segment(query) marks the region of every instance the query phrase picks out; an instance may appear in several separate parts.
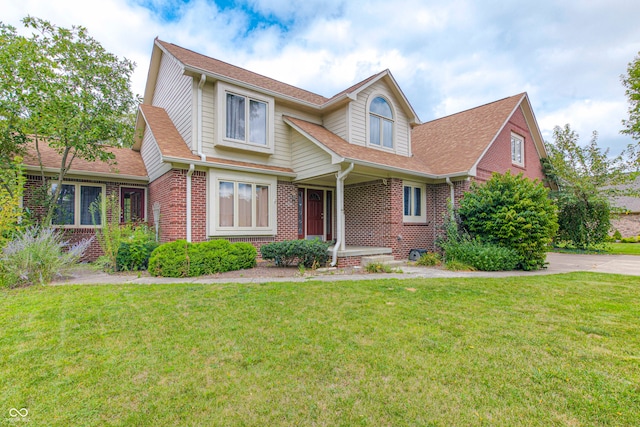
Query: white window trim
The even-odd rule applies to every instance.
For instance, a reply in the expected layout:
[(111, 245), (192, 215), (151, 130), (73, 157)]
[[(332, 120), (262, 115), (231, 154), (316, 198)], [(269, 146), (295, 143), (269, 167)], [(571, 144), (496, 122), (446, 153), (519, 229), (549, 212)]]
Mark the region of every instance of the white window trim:
[[(240, 88), (220, 82), (217, 82), (217, 94), (216, 109), (218, 130), (217, 132), (216, 145), (219, 146), (238, 149), (267, 154), (274, 154), (274, 140), (275, 128), (274, 124), (275, 116), (275, 103), (273, 98), (259, 93)], [(253, 100), (265, 103), (267, 106), (267, 112), (266, 145), (252, 143), (247, 140), (243, 141), (232, 139), (226, 137), (226, 119), (227, 115), (226, 110), (226, 98), (228, 93), (244, 97), (248, 100)], [(248, 138), (248, 128), (246, 128), (246, 133), (245, 137)]]
[[(366, 115), (365, 119), (366, 129), (365, 142), (366, 146), (388, 152), (397, 153), (397, 113), (394, 104), (390, 100), (388, 96), (378, 92), (374, 92), (369, 95), (366, 104)], [(392, 147), (387, 147), (382, 144), (379, 145), (371, 144), (370, 139), (370, 117), (371, 113), (370, 108), (372, 101), (379, 97), (383, 99), (388, 103), (392, 113), (393, 131), (392, 137), (393, 141)]]
[[(212, 169), (209, 174), (210, 204), (209, 231), (211, 236), (252, 236), (277, 235), (277, 178), (268, 176), (237, 172), (226, 172)], [(258, 227), (254, 225), (251, 227), (219, 227), (219, 217), (218, 200), (219, 182), (235, 182), (234, 203), (234, 218), (238, 218), (237, 211), (238, 207), (237, 198), (237, 183), (252, 184), (254, 190), (256, 185), (263, 185), (269, 187), (269, 227)], [(255, 192), (253, 190), (252, 201), (252, 210), (255, 206)], [(255, 224), (255, 218), (253, 218), (252, 224)], [(255, 216), (255, 211), (251, 214)]]
[[(402, 197), (403, 205), (402, 203), (403, 222), (408, 223), (426, 223), (426, 184), (408, 181), (404, 181), (402, 188)], [(405, 210), (404, 199), (404, 191), (405, 187), (411, 187), (411, 194), (412, 208), (414, 201), (414, 189), (417, 188), (421, 189), (421, 215), (417, 216), (413, 214), (408, 215), (404, 215)], [(415, 210), (411, 209), (411, 213)]]
[[(524, 167), (525, 161), (525, 138), (515, 133), (511, 133), (510, 144), (511, 158), (512, 164), (522, 167)], [(520, 142), (520, 153), (521, 161), (519, 162), (514, 159), (514, 154), (512, 145), (514, 139)]]
[[(52, 226), (57, 228), (80, 229), (102, 228), (103, 225), (106, 219), (106, 203), (103, 202), (106, 197), (106, 184), (97, 184), (82, 182), (75, 182), (63, 181), (60, 185), (71, 185), (75, 186), (74, 201), (74, 214), (75, 220), (74, 224), (52, 224)], [(101, 217), (101, 224), (97, 225), (89, 224), (91, 225), (84, 225), (80, 224), (81, 220), (80, 186), (96, 187), (100, 187), (102, 191), (102, 197), (103, 199)], [(59, 183), (56, 182), (50, 182), (50, 191), (52, 191), (52, 186)], [(57, 200), (52, 201), (57, 204)]]

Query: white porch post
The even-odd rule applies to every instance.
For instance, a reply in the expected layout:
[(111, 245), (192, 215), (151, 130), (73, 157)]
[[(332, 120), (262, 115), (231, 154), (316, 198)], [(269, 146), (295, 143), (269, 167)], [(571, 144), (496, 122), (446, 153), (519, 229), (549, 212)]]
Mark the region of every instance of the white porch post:
[(344, 250), (346, 248), (345, 227), (344, 198), (344, 181), (349, 173), (353, 170), (355, 164), (351, 163), (349, 167), (345, 170), (340, 172), (336, 175), (336, 196), (337, 210), (336, 233), (336, 242), (334, 246), (331, 266), (335, 266), (337, 263), (337, 254), (340, 249)]

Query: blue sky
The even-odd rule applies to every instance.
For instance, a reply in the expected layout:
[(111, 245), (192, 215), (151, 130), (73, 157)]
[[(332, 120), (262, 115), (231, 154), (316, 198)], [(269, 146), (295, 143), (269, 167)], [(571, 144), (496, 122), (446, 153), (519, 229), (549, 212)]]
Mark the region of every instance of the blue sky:
[(522, 92), (528, 92), (544, 138), (550, 141), (553, 126), (569, 123), (586, 144), (594, 130), (599, 132), (599, 144), (616, 153), (633, 140), (619, 134), (628, 107), (620, 77), (640, 50), (640, 3), (620, 0), (539, 0), (535, 2), (453, 0), (445, 1), (411, 0), (377, 1), (315, 0), (240, 0), (236, 1), (182, 0), (55, 0), (2, 0), (2, 21), (18, 26), (21, 18), (27, 15), (40, 17), (62, 26), (83, 25), (107, 50), (135, 61), (138, 66), (132, 83), (134, 91), (142, 95), (153, 41), (156, 37), (329, 97), (373, 74), (389, 68), (422, 121), (431, 120)]

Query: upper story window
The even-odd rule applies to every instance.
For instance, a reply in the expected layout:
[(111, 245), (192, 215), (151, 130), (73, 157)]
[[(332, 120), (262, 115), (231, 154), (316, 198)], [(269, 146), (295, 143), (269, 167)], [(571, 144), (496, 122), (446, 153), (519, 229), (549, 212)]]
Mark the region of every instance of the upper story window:
[(272, 154), (274, 150), (274, 99), (256, 92), (248, 91), (222, 83), (218, 83), (217, 109), (218, 125), (218, 138), (215, 144), (228, 147), (263, 153)]
[(394, 130), (394, 123), (392, 110), (387, 100), (381, 97), (375, 97), (371, 102), (369, 109), (369, 144), (387, 148), (393, 148), (394, 144), (393, 138)]
[(517, 165), (524, 166), (524, 138), (518, 135), (511, 133), (511, 153), (512, 163)]

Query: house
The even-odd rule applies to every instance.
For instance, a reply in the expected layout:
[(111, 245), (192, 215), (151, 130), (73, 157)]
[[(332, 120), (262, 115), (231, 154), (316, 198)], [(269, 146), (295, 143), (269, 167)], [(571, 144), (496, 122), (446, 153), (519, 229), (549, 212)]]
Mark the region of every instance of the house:
[[(640, 197), (628, 196), (619, 196), (611, 198), (611, 203), (619, 212), (612, 215), (611, 222), (612, 230), (617, 230), (621, 232), (622, 237), (635, 237), (640, 236)], [(640, 175), (632, 183), (621, 186), (621, 189), (626, 190), (630, 188), (640, 192)]]
[(402, 260), (414, 248), (434, 249), (434, 242), (441, 229), (450, 200), (457, 201), (473, 180), (483, 182), (494, 172), (513, 171), (534, 179), (543, 177), (540, 159), (547, 154), (526, 92), (423, 124), (389, 70), (382, 71), (328, 98), (156, 39), (154, 43), (143, 102), (137, 120), (137, 136), (129, 157), (140, 156), (142, 163), (135, 178), (130, 174), (113, 189), (131, 188), (136, 181), (144, 191), (145, 218), (153, 224), (149, 211), (159, 208), (159, 228), (162, 242), (183, 238), (193, 242), (216, 238), (249, 242), (257, 247), (268, 242), (295, 239), (319, 239), (336, 242), (332, 250), (332, 261), (340, 266), (357, 265), (363, 255), (387, 254)]

